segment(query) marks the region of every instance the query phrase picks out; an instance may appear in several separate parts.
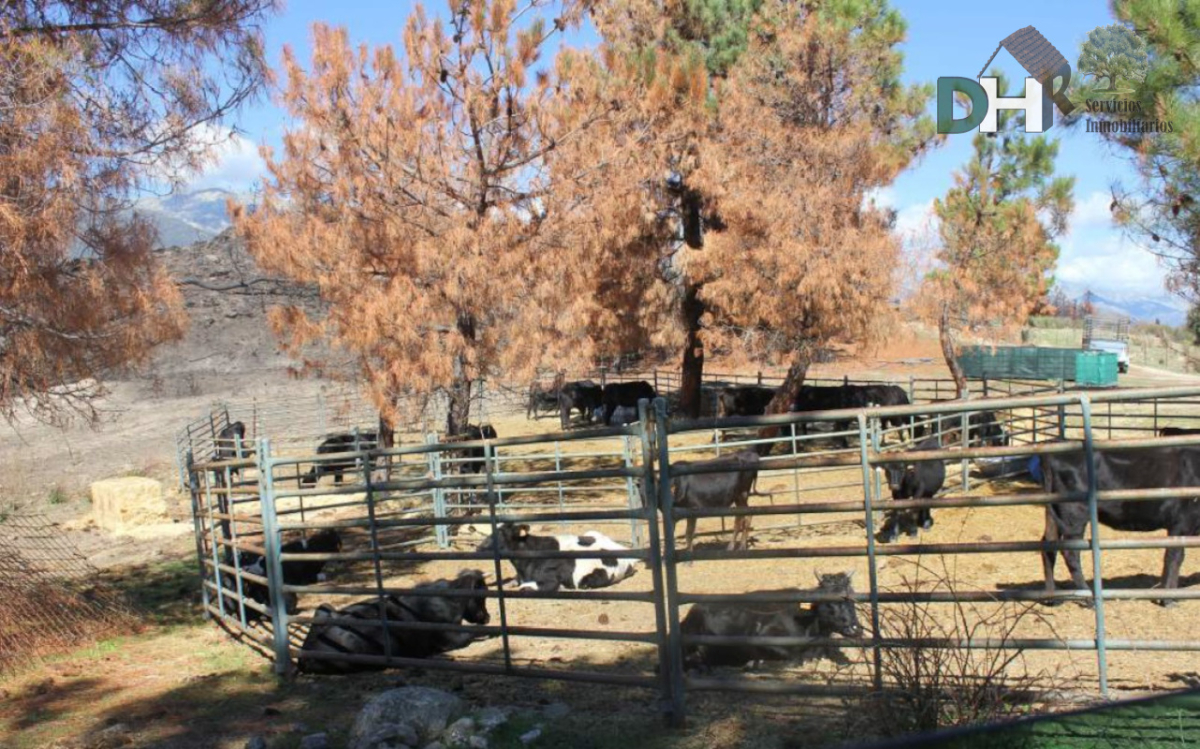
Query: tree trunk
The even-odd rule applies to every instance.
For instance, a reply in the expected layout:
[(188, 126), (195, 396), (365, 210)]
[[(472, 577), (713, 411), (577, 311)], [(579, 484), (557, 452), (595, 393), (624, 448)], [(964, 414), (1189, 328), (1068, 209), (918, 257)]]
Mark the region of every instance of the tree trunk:
[[(454, 366), (454, 380), (448, 392), (449, 400), (447, 414), (447, 435), (463, 434), (469, 422), (472, 378), (467, 366), (464, 355), (460, 354), (456, 358)], [(457, 323), (458, 331), (469, 345), (476, 341), (476, 322), (472, 315), (460, 313)]]
[[(796, 351), (784, 381), (766, 407), (765, 414), (769, 415), (787, 413), (795, 402), (806, 377), (807, 371), (812, 361), (812, 349), (807, 345)], [(759, 439), (773, 439), (781, 432), (781, 426), (770, 426), (760, 429), (757, 435)], [(759, 444), (755, 449), (761, 455), (768, 455), (771, 449), (772, 444)]]
[[(380, 412), (378, 424), (378, 447), (385, 450), (391, 449), (396, 446), (395, 433), (395, 425), (391, 419), (386, 416), (384, 412)], [(388, 455), (383, 458), (382, 474), (383, 472), (383, 481), (387, 482), (391, 480), (392, 474), (391, 475), (392, 460), (393, 456)]]
[(943, 355), (952, 378), (955, 382), (956, 394), (956, 399), (963, 399), (967, 393), (967, 382), (955, 354), (955, 349), (950, 328), (949, 308), (944, 305), (939, 320), (939, 338)]
[(688, 418), (699, 418), (701, 414), (702, 396), (702, 384), (704, 360), (704, 350), (701, 332), (700, 320), (704, 312), (704, 304), (699, 298), (699, 286), (688, 285), (685, 290), (682, 308), (686, 331), (686, 342), (682, 361), (679, 411)]

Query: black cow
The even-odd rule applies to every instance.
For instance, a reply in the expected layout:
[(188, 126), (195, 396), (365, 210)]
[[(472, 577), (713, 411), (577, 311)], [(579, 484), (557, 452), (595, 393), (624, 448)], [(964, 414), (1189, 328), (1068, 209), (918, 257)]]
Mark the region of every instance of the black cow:
[[(802, 385), (791, 408), (792, 412), (801, 412), (835, 410), (847, 407), (847, 388), (843, 386), (818, 386)], [(851, 422), (847, 420), (834, 422), (834, 430), (841, 432), (849, 429)], [(802, 422), (797, 425), (802, 434), (808, 434), (809, 422)], [(841, 440), (844, 445), (849, 443), (846, 438), (842, 436)]]
[[(214, 447), (213, 460), (218, 461), (235, 460), (253, 455), (253, 450), (246, 441), (246, 428), (243, 422), (237, 421), (224, 426), (218, 433), (214, 441)], [(232, 466), (229, 470), (231, 476), (236, 476), (242, 469)]]
[[(896, 463), (884, 465), (893, 500), (922, 499), (932, 499), (944, 485), (946, 474), (944, 462), (940, 460), (928, 460), (905, 464)], [(928, 507), (916, 510), (901, 510), (888, 512), (879, 540), (886, 543), (895, 541), (902, 530), (912, 537), (918, 535), (918, 527), (928, 530), (933, 526), (932, 512)], [(941, 449), (937, 438), (929, 438), (917, 444), (914, 449), (922, 451)]]
[[(484, 446), (475, 446), (458, 451), (464, 460), (458, 464), (460, 473), (465, 474), (476, 474), (484, 472), (486, 468), (486, 452)], [(454, 442), (477, 441), (495, 439), (499, 436), (491, 424), (476, 425), (467, 424), (463, 433), (446, 438), (448, 442)]]
[[(389, 596), (356, 602), (337, 611), (326, 603), (319, 607), (297, 658), (298, 669), (303, 672), (318, 674), (340, 674), (382, 670), (388, 666), (378, 663), (352, 662), (335, 658), (312, 658), (312, 654), (329, 654), (425, 658), (465, 647), (480, 637), (471, 632), (383, 627), (383, 623), (430, 623), (487, 625), (490, 620), (484, 593), (488, 588), (482, 571), (463, 571), (453, 580), (441, 580), (417, 586), (421, 591), (480, 591), (479, 596)], [(356, 620), (360, 622), (340, 623), (321, 621), (334, 618)]]
[[(672, 476), (671, 489), (675, 507), (694, 509), (715, 509), (733, 506), (747, 508), (749, 495), (768, 496), (754, 491), (759, 467), (759, 454), (752, 450), (744, 450), (733, 454), (703, 461), (676, 461), (672, 466), (722, 467), (724, 472), (702, 473)], [(733, 536), (729, 546), (730, 551), (738, 548), (739, 532), (742, 537), (740, 547), (744, 549), (748, 547), (750, 528), (750, 517), (746, 515), (735, 516)], [(691, 551), (697, 521), (697, 517), (688, 517), (686, 532), (686, 550)]]
[[(1010, 438), (1002, 423), (992, 411), (970, 412), (967, 418), (968, 440), (967, 447), (988, 446), (1008, 446)], [(940, 425), (936, 430), (943, 435), (942, 442), (947, 445), (956, 445), (962, 442), (961, 429), (963, 416), (959, 413), (944, 413), (936, 416), (923, 419), (933, 425)], [(920, 429), (920, 436), (927, 434), (926, 429)]]
[(578, 410), (584, 421), (591, 423), (594, 411), (601, 406), (603, 399), (603, 389), (590, 380), (565, 383), (559, 391), (558, 400), (560, 412), (561, 426), (564, 431), (569, 428), (572, 410)]
[[(327, 455), (358, 452), (378, 448), (378, 436), (376, 431), (363, 431), (356, 433), (341, 433), (329, 436), (321, 442), (316, 451), (318, 455)], [(355, 456), (341, 459), (315, 463), (308, 473), (300, 478), (300, 486), (315, 486), (322, 476), (333, 474), (335, 486), (342, 484), (345, 473), (356, 470), (360, 467), (359, 458)]]
[(1159, 430), (1159, 436), (1166, 437), (1186, 436), (1195, 435), (1200, 435), (1200, 428), (1165, 427), (1164, 427)]
[[(633, 574), (635, 559), (608, 554), (592, 558), (564, 559), (543, 559), (515, 558), (510, 560), (517, 572), (518, 589), (528, 589), (553, 592), (561, 587), (569, 589), (592, 589), (610, 586)], [(590, 531), (581, 535), (536, 536), (529, 533), (529, 526), (506, 523), (499, 526), (497, 534), (488, 536), (476, 549), (481, 552), (488, 552), (498, 548), (500, 552), (513, 551), (589, 551), (629, 552), (628, 548), (597, 531)]]
[[(1200, 446), (1142, 448), (1095, 451), (1095, 465), (1098, 491), (1200, 486)], [(1200, 535), (1200, 497), (1154, 500), (1106, 501), (1097, 503), (1100, 522), (1114, 529), (1141, 532), (1165, 529), (1171, 537)], [(1047, 493), (1086, 492), (1088, 481), (1085, 454), (1081, 452), (1042, 455), (1042, 470), (1044, 487)], [(1089, 510), (1086, 502), (1059, 502), (1047, 506), (1044, 542), (1082, 539), (1089, 520)], [(1185, 550), (1180, 547), (1165, 550), (1162, 587), (1168, 590), (1177, 588)], [(1085, 591), (1087, 587), (1080, 565), (1078, 551), (1062, 550), (1061, 554), (1077, 588)], [(1055, 591), (1054, 571), (1056, 555), (1053, 551), (1042, 551), (1046, 591)], [(1170, 606), (1174, 602), (1164, 599), (1162, 606)]]
[[(907, 393), (901, 386), (886, 384), (873, 384), (871, 385), (852, 385), (846, 386), (843, 398), (843, 407), (850, 408), (863, 408), (881, 406), (902, 406), (911, 404)], [(883, 425), (887, 428), (902, 428), (911, 425), (911, 417), (899, 416), (889, 416), (882, 419)]]
[(535, 419), (539, 417), (540, 412), (551, 412), (559, 408), (559, 392), (552, 387), (547, 388), (535, 380), (530, 386), (528, 393), (526, 419)]
[[(852, 573), (818, 574), (819, 585), (815, 592), (846, 596), (844, 600), (815, 602), (806, 609), (792, 603), (694, 604), (680, 625), (684, 637), (697, 635), (828, 638), (835, 634), (847, 637), (860, 637), (863, 630), (858, 620), (851, 581)], [(687, 668), (709, 668), (715, 666), (736, 666), (768, 660), (804, 660), (817, 657), (840, 658), (837, 648), (802, 644), (788, 645), (700, 645), (684, 643), (684, 663)], [(793, 592), (789, 591), (757, 591), (762, 592)]]
[(643, 399), (652, 400), (656, 397), (656, 393), (652, 385), (645, 381), (610, 383), (603, 388), (602, 396), (605, 418), (605, 425), (610, 425), (616, 414), (617, 408), (621, 406), (636, 408), (639, 400)]
[[(341, 535), (334, 529), (324, 529), (307, 538), (294, 540), (283, 544), (280, 549), (282, 554), (311, 553), (336, 553), (342, 549)], [(298, 560), (294, 559), (281, 562), (285, 584), (299, 586), (312, 585), (324, 579), (323, 571), (326, 564), (326, 560)], [(262, 577), (269, 577), (265, 557), (253, 552), (240, 552), (237, 557), (240, 568), (245, 572)], [(262, 583), (243, 578), (243, 597), (265, 606), (269, 604), (269, 589)], [(290, 614), (297, 610), (297, 594), (288, 591), (285, 595), (286, 610)], [(236, 592), (236, 581), (232, 575), (224, 574), (222, 586)], [(235, 599), (225, 599), (225, 611), (236, 615), (238, 607)], [(247, 621), (260, 619), (260, 612), (246, 606)]]
[(717, 414), (719, 418), (724, 418), (740, 416), (753, 416), (765, 414), (767, 406), (776, 394), (776, 389), (757, 385), (736, 385), (723, 388), (718, 397), (718, 407)]

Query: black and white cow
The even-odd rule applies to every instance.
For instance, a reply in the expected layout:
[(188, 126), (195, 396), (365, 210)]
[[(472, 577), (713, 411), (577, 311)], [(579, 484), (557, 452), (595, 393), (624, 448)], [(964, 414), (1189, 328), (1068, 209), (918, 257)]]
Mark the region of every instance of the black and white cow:
[(604, 409), (606, 426), (611, 424), (616, 415), (618, 408), (622, 406), (636, 409), (640, 399), (652, 400), (656, 397), (656, 393), (652, 385), (645, 381), (609, 383), (603, 388), (602, 397), (602, 405)]
[[(544, 559), (516, 558), (509, 560), (517, 571), (518, 588), (553, 592), (561, 587), (569, 589), (592, 589), (610, 586), (634, 574), (636, 559), (610, 553), (591, 558), (563, 559)], [(519, 551), (541, 551), (545, 552), (566, 551), (627, 552), (631, 550), (597, 531), (590, 531), (581, 535), (536, 536), (529, 533), (529, 526), (506, 523), (499, 526), (497, 534), (488, 536), (476, 549), (481, 552), (488, 552), (498, 548), (500, 552)]]
[[(318, 446), (316, 451), (318, 455), (332, 455), (344, 453), (356, 453), (362, 451), (375, 449), (378, 445), (378, 434), (374, 431), (363, 431), (355, 433), (341, 433), (332, 435), (324, 439)], [(360, 469), (360, 464), (358, 455), (341, 459), (318, 462), (304, 475), (300, 479), (300, 486), (315, 486), (322, 476), (332, 474), (336, 485), (342, 484), (345, 473)]]
[[(932, 499), (943, 487), (946, 475), (944, 462), (940, 460), (928, 460), (909, 463), (898, 463), (886, 464), (884, 468), (893, 500)], [(918, 510), (904, 510), (888, 511), (883, 528), (878, 539), (885, 543), (894, 542), (901, 531), (911, 536), (918, 535), (918, 527), (928, 530), (934, 525), (930, 508), (923, 508)], [(937, 450), (941, 448), (937, 438), (929, 438), (917, 444), (913, 449), (921, 451)]]
[(596, 410), (603, 404), (603, 389), (590, 380), (583, 380), (565, 383), (560, 390), (558, 396), (558, 401), (560, 412), (561, 427), (564, 431), (569, 428), (572, 410), (578, 410), (584, 422), (590, 423)]
[[(703, 461), (676, 461), (672, 467), (689, 466), (724, 469), (720, 471), (672, 476), (671, 487), (674, 506), (678, 508), (701, 509), (716, 509), (730, 507), (746, 508), (751, 495), (762, 496), (754, 490), (759, 468), (759, 456), (754, 450), (744, 450), (729, 455)], [(750, 517), (745, 515), (735, 516), (733, 536), (728, 549), (733, 550), (739, 547), (739, 533), (741, 537), (740, 549), (748, 548), (750, 528)], [(688, 517), (686, 532), (686, 550), (692, 550), (697, 518)]]
[[(841, 659), (837, 648), (800, 643), (790, 645), (690, 644), (685, 641), (690, 636), (757, 636), (764, 637), (829, 638), (836, 634), (845, 637), (860, 637), (863, 631), (858, 619), (853, 594), (852, 573), (818, 574), (819, 586), (813, 592), (844, 596), (843, 600), (814, 602), (805, 609), (794, 603), (700, 603), (693, 605), (681, 623), (681, 630), (685, 639), (683, 650), (685, 667), (706, 669), (716, 666), (739, 666), (767, 661), (799, 661), (822, 657)], [(777, 593), (794, 591), (755, 591)]]
[[(417, 586), (421, 591), (478, 591), (478, 596), (413, 595), (385, 597), (360, 601), (337, 610), (327, 604), (319, 607), (297, 658), (299, 671), (317, 674), (340, 674), (381, 670), (388, 667), (382, 663), (351, 662), (345, 659), (312, 657), (317, 654), (335, 656), (339, 655), (416, 658), (425, 658), (465, 647), (481, 637), (472, 632), (400, 628), (382, 624), (429, 623), (487, 625), (490, 621), (485, 594), (488, 587), (482, 571), (463, 571), (453, 580), (441, 580)], [(329, 619), (349, 619), (353, 621), (338, 623)]]
[[(339, 552), (343, 546), (341, 536), (336, 529), (324, 529), (308, 537), (281, 544), (281, 554), (326, 554)], [(281, 561), (285, 584), (297, 586), (312, 585), (324, 579), (325, 560), (292, 559)], [(265, 557), (253, 552), (239, 552), (238, 557), (239, 568), (244, 572), (261, 577), (269, 577)], [(269, 589), (262, 583), (243, 578), (243, 597), (266, 607), (269, 602)], [(285, 603), (288, 614), (297, 611), (297, 595), (292, 592), (285, 592)], [(231, 574), (223, 574), (223, 587), (236, 593), (236, 580)], [(225, 609), (228, 613), (236, 615), (238, 608), (236, 599), (229, 598), (225, 600)], [(246, 606), (247, 621), (260, 618), (260, 612)]]
[[(1183, 446), (1140, 449), (1108, 449), (1094, 452), (1097, 491), (1189, 487), (1200, 486), (1200, 446)], [(1097, 504), (1099, 520), (1113, 529), (1140, 532), (1166, 530), (1171, 537), (1200, 535), (1200, 496), (1154, 500), (1106, 501)], [(1041, 455), (1043, 482), (1046, 493), (1075, 493), (1088, 491), (1088, 475), (1085, 454), (1080, 452)], [(1089, 510), (1086, 502), (1059, 502), (1046, 506), (1046, 524), (1043, 540), (1047, 542), (1082, 539), (1089, 520)], [(1168, 548), (1164, 555), (1162, 589), (1177, 589), (1185, 548)], [(1063, 549), (1061, 553), (1077, 589), (1088, 590), (1080, 565), (1078, 551)], [(1042, 551), (1046, 592), (1055, 592), (1054, 569), (1057, 555), (1054, 551)], [(1173, 606), (1173, 601), (1161, 600), (1163, 606)]]

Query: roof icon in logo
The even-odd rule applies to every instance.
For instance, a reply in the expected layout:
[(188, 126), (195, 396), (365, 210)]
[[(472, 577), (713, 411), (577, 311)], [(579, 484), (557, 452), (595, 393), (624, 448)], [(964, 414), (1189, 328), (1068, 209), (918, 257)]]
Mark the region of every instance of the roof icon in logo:
[(1053, 91), (1052, 80), (1059, 75), (1063, 77), (1062, 87), (1051, 95), (1062, 114), (1067, 115), (1076, 108), (1068, 99), (1065, 93), (1071, 79), (1071, 67), (1066, 59), (1034, 26), (1030, 25), (1014, 32), (1002, 40), (977, 77), (982, 77), (987, 68), (1001, 49), (1006, 49), (1028, 73), (1046, 88)]

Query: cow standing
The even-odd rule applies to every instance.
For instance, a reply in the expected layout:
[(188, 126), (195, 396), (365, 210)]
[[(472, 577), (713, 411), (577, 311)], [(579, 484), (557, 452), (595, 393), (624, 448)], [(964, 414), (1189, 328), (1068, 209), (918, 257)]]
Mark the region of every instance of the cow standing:
[[(845, 386), (842, 407), (857, 408), (903, 406), (911, 404), (907, 393), (901, 386), (886, 384), (874, 384), (870, 385), (855, 385)], [(911, 426), (912, 417), (902, 416), (888, 416), (881, 419), (885, 428), (894, 429), (901, 429)]]
[[(710, 472), (672, 476), (671, 487), (674, 506), (678, 508), (699, 509), (716, 509), (734, 506), (741, 508), (747, 508), (750, 495), (763, 496), (754, 490), (759, 468), (759, 456), (754, 450), (743, 450), (731, 455), (703, 461), (680, 461), (673, 463), (673, 467), (686, 466), (723, 468), (725, 472)], [(739, 533), (742, 537), (740, 548), (748, 548), (750, 525), (750, 517), (746, 515), (737, 515), (734, 521), (733, 537), (728, 550), (736, 550), (739, 546)], [(686, 550), (692, 550), (697, 518), (690, 516), (687, 520), (686, 539)]]
[(559, 392), (552, 386), (547, 388), (535, 380), (530, 386), (527, 397), (526, 419), (538, 419), (541, 412), (551, 412), (559, 408)]
[(737, 385), (725, 387), (719, 394), (717, 414), (719, 418), (725, 418), (741, 416), (753, 416), (765, 414), (768, 405), (777, 392), (775, 388), (753, 385)]
[[(944, 462), (940, 460), (927, 460), (901, 464), (896, 463), (886, 464), (884, 468), (893, 500), (922, 499), (932, 499), (943, 487), (946, 475)], [(912, 537), (918, 535), (918, 527), (927, 530), (934, 526), (930, 508), (889, 511), (880, 534), (880, 541), (886, 543), (895, 541), (902, 530)], [(920, 451), (936, 450), (941, 448), (937, 438), (929, 438), (917, 444), (914, 449)]]
[[(633, 574), (636, 559), (610, 554), (600, 554), (595, 558), (559, 559), (541, 559), (515, 558), (510, 560), (517, 573), (518, 588), (552, 592), (562, 587), (568, 589), (592, 589), (610, 586)], [(477, 551), (571, 551), (630, 552), (628, 548), (597, 531), (590, 531), (581, 535), (537, 536), (529, 533), (529, 526), (506, 523), (499, 526), (497, 534), (489, 536), (477, 547)]]
[[(804, 610), (794, 603), (694, 604), (680, 624), (683, 635), (790, 637), (813, 639), (835, 636), (859, 637), (862, 633), (853, 598), (852, 573), (818, 574), (818, 587), (814, 592), (844, 596), (844, 600), (815, 602)], [(704, 645), (684, 643), (684, 667), (705, 669), (715, 666), (739, 666), (769, 660), (797, 661), (815, 657), (838, 657), (837, 648), (804, 644), (786, 645)], [(789, 591), (755, 591), (760, 592), (793, 592)]]
[[(1140, 449), (1109, 449), (1094, 452), (1097, 491), (1200, 486), (1200, 447), (1183, 446)], [(1142, 532), (1165, 529), (1171, 537), (1200, 535), (1200, 497), (1097, 502), (1099, 521), (1113, 529)], [(1042, 470), (1044, 487), (1047, 493), (1080, 493), (1088, 490), (1088, 473), (1085, 453), (1079, 452), (1042, 455)], [(1046, 506), (1045, 542), (1082, 539), (1090, 516), (1087, 502), (1058, 502)], [(1185, 552), (1184, 548), (1168, 548), (1164, 554), (1162, 587), (1167, 590), (1176, 589)], [(1062, 549), (1061, 553), (1076, 587), (1081, 590), (1088, 590), (1079, 561), (1079, 551)], [(1046, 592), (1055, 592), (1054, 569), (1057, 555), (1053, 550), (1042, 551)], [(1174, 601), (1161, 600), (1162, 606), (1172, 606)]]
[(558, 403), (560, 411), (561, 427), (564, 431), (569, 428), (572, 410), (578, 410), (583, 420), (589, 424), (592, 420), (594, 412), (600, 407), (603, 401), (603, 389), (590, 380), (583, 380), (566, 383), (560, 388), (558, 396)]
[[(389, 596), (357, 602), (338, 610), (326, 604), (319, 607), (297, 658), (297, 666), (301, 672), (321, 674), (342, 674), (387, 669), (385, 664), (355, 662), (334, 658), (313, 658), (312, 654), (319, 654), (411, 658), (425, 658), (465, 647), (480, 637), (472, 632), (427, 630), (384, 626), (383, 622), (392, 623), (427, 623), (487, 625), (490, 621), (486, 603), (487, 585), (482, 571), (463, 571), (453, 580), (441, 580), (417, 586), (416, 591), (476, 591), (479, 595), (453, 597), (438, 595)], [(356, 620), (364, 623), (338, 623), (323, 621), (334, 618)]]
[[(837, 410), (846, 407), (846, 389), (842, 386), (818, 386), (802, 385), (791, 407), (791, 412), (803, 412)], [(851, 421), (844, 420), (834, 422), (834, 431), (843, 432), (850, 428)], [(797, 424), (801, 434), (807, 435), (810, 422), (801, 422)], [(842, 436), (841, 441), (843, 445), (848, 445), (848, 439)]]
[[(485, 457), (487, 452), (483, 446), (475, 446), (458, 451), (463, 459), (458, 465), (461, 474), (478, 474), (484, 472), (486, 465)], [(499, 438), (492, 424), (474, 425), (469, 423), (464, 429), (463, 433), (446, 438), (448, 442), (458, 442), (490, 440)]]
[[(329, 436), (319, 444), (316, 451), (318, 455), (334, 455), (344, 453), (357, 453), (361, 451), (372, 450), (378, 447), (378, 434), (373, 430), (354, 433), (340, 433)], [(300, 478), (299, 485), (308, 487), (315, 486), (323, 475), (333, 474), (335, 485), (342, 485), (345, 473), (360, 469), (360, 461), (357, 455), (344, 458), (314, 463), (310, 471)]]
[(656, 397), (656, 393), (652, 385), (645, 381), (610, 383), (603, 388), (602, 397), (602, 405), (604, 409), (604, 416), (605, 426), (610, 425), (615, 417), (618, 407), (627, 407), (636, 409), (639, 401), (643, 399), (652, 400)]

